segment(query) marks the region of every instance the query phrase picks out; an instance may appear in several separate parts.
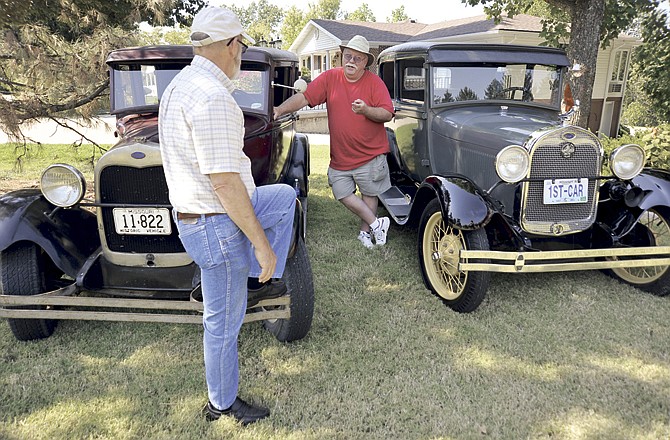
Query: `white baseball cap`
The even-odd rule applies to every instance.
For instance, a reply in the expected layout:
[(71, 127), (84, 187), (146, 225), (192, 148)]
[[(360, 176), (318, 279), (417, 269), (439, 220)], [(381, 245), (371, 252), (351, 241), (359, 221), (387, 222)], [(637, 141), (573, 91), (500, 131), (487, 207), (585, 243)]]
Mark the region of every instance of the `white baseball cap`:
[[(248, 35), (244, 30), (237, 16), (231, 11), (227, 9), (218, 7), (206, 7), (198, 12), (195, 16), (191, 28), (191, 41), (194, 46), (205, 46), (220, 41), (232, 38), (238, 35), (242, 35), (247, 40), (255, 45), (255, 40)], [(193, 37), (198, 33), (206, 34), (208, 37), (195, 39)]]

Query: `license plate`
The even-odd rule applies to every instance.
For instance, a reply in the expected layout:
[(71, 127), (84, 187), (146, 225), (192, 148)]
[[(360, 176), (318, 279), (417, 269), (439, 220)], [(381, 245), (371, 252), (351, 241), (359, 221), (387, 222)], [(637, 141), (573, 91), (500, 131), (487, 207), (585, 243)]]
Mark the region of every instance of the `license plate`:
[(557, 204), (580, 203), (584, 203), (588, 201), (588, 178), (582, 178), (580, 179), (564, 179), (544, 180), (544, 187), (543, 200), (544, 204)]
[(115, 228), (117, 234), (126, 235), (167, 235), (171, 234), (171, 226), (169, 210), (164, 208), (114, 208), (113, 213)]

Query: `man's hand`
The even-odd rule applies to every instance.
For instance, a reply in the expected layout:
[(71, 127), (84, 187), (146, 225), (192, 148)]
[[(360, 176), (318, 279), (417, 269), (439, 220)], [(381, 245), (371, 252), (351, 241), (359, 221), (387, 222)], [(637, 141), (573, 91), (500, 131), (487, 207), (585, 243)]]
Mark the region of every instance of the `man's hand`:
[(273, 117), (275, 120), (285, 114), (297, 111), (309, 104), (303, 93), (297, 93), (292, 96), (281, 104), (273, 109)]
[(257, 260), (262, 270), (260, 276), (258, 276), (259, 282), (263, 283), (270, 280), (275, 271), (276, 266), (277, 258), (274, 252), (270, 246), (267, 246), (267, 248), (254, 247), (254, 253)]
[(357, 114), (361, 114), (372, 121), (382, 123), (390, 121), (393, 117), (393, 114), (385, 109), (380, 107), (371, 107), (361, 99), (357, 99), (352, 102), (352, 111)]
[(356, 99), (356, 100), (352, 102), (352, 111), (357, 114), (360, 114), (365, 115), (365, 112), (368, 106), (367, 105), (364, 101), (360, 99)]

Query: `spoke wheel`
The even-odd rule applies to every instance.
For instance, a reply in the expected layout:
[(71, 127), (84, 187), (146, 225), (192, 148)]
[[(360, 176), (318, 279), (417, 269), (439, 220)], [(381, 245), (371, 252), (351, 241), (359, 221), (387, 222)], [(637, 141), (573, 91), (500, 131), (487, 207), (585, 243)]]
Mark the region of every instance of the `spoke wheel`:
[[(666, 281), (670, 281), (670, 266), (646, 266), (642, 267), (631, 267), (615, 268), (611, 269), (611, 273), (623, 281), (627, 283), (657, 295), (663, 296), (670, 293), (670, 287)], [(666, 246), (670, 245), (670, 223), (667, 218), (655, 210), (651, 209), (644, 212), (638, 220), (638, 223), (631, 234), (635, 237), (631, 245), (638, 246)], [(618, 259), (614, 257), (611, 259)]]
[(464, 231), (456, 229), (444, 222), (438, 200), (433, 200), (426, 208), (422, 216), (418, 241), (419, 253), (422, 270), (432, 292), (444, 300), (447, 305), (458, 312), (470, 312), (476, 309), (483, 300), (489, 285), (490, 277), (489, 272), (470, 272), (459, 270), (460, 250), (489, 250), (488, 241), (484, 230)]

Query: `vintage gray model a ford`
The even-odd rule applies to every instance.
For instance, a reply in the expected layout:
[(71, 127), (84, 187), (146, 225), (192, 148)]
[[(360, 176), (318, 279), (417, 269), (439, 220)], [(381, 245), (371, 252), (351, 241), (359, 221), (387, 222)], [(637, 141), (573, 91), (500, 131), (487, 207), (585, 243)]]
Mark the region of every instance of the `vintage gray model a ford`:
[(597, 135), (567, 122), (570, 113), (560, 114), (569, 61), (563, 51), (551, 48), (501, 45), (407, 43), (384, 50), (379, 57), (379, 74), (388, 88), (396, 108), (396, 116), (387, 126), (392, 150), (388, 157), (393, 187), (379, 198), (397, 224), (419, 224), (418, 255), (425, 285), (458, 313), (474, 311), (484, 299), (492, 271), (517, 273), (601, 269), (627, 283), (660, 296), (670, 292), (670, 172), (645, 168), (645, 151), (638, 145), (623, 145), (606, 157)]
[[(99, 159), (94, 170), (95, 200), (84, 199), (86, 185), (80, 172), (68, 164), (54, 164), (43, 172), (40, 189), (23, 189), (0, 196), (0, 271), (1, 275), (0, 316), (6, 317), (16, 338), (22, 340), (44, 338), (51, 335), (58, 319), (93, 319), (127, 321), (201, 322), (202, 303), (188, 301), (199, 291), (199, 270), (182, 248), (172, 216), (160, 155), (157, 122), (158, 104), (163, 91), (172, 79), (193, 57), (192, 46), (155, 46), (115, 50), (109, 56), (111, 111), (117, 118), (118, 143)], [(283, 342), (304, 338), (311, 326), (314, 301), (311, 269), (304, 241), (304, 209), (308, 190), (309, 156), (307, 136), (295, 132), (295, 114), (273, 121), (273, 106), (286, 100), (299, 73), (297, 56), (289, 52), (270, 48), (251, 48), (243, 55), (242, 68), (233, 95), (245, 114), (245, 153), (251, 158), (255, 184), (286, 183), (295, 188), (298, 197), (292, 246), (284, 276), (289, 295), (249, 304), (244, 322), (262, 320), (266, 328)]]

